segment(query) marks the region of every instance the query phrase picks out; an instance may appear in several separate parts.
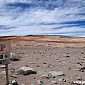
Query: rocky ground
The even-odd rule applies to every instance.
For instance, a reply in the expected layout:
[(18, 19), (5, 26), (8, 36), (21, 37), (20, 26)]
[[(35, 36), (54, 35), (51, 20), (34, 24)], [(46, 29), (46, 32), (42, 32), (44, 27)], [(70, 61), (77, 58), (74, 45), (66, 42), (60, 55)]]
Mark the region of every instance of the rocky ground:
[[(73, 82), (74, 81), (85, 81), (85, 43), (63, 43), (49, 42), (45, 42), (27, 41), (11, 41), (11, 53), (13, 53), (21, 60), (15, 61), (10, 61), (9, 68), (9, 79), (11, 80), (15, 80), (17, 81), (19, 85), (74, 85)], [(22, 66), (27, 66), (34, 69), (37, 73), (35, 74), (31, 74), (27, 75), (19, 74), (18, 72), (21, 67), (24, 67)], [(4, 68), (0, 68), (0, 85), (5, 85), (5, 77)], [(51, 72), (55, 72), (55, 74), (51, 74), (51, 76), (48, 74)], [(81, 84), (79, 85), (85, 85), (80, 82)], [(43, 84), (38, 84), (41, 82)], [(79, 84), (74, 84), (77, 85)]]

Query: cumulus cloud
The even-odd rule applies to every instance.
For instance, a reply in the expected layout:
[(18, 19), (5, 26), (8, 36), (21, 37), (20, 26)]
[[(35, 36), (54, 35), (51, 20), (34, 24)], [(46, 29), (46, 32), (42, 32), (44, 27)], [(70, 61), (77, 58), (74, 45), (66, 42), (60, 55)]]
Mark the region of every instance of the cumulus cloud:
[[(2, 25), (6, 27), (4, 31), (4, 27), (0, 27), (0, 36), (18, 35), (30, 35), (37, 34), (42, 35), (51, 34), (58, 35), (56, 34), (69, 35), (75, 35), (80, 36), (84, 35), (85, 29), (85, 24), (84, 26), (85, 20), (85, 14), (84, 9), (85, 11), (85, 5), (84, 7), (85, 1), (83, 0), (59, 0), (52, 2), (53, 1), (47, 2), (44, 4), (36, 0), (0, 0), (0, 25)], [(6, 29), (9, 28), (11, 29)], [(41, 0), (43, 1), (45, 0)], [(51, 5), (51, 9), (50, 7)], [(81, 22), (82, 21), (84, 22)]]

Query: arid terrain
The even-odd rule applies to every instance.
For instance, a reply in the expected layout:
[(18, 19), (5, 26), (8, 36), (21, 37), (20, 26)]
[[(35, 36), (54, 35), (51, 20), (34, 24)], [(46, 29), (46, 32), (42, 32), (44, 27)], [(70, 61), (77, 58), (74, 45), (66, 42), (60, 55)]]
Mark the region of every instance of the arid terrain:
[[(75, 85), (71, 82), (76, 81), (85, 81), (85, 37), (80, 37), (56, 36), (33, 36), (19, 37), (15, 37), (9, 36), (11, 37), (0, 37), (0, 41), (5, 40), (9, 40), (11, 44), (11, 52), (17, 54), (15, 55), (21, 59), (18, 61), (10, 61), (9, 68), (9, 79), (11, 80), (15, 80), (17, 81), (19, 85)], [(29, 66), (29, 67), (34, 69), (38, 72), (36, 74), (24, 75), (16, 74), (20, 67), (22, 67), (23, 66)], [(51, 71), (59, 71), (64, 73), (64, 75), (58, 76), (56, 78), (54, 77), (50, 77), (46, 75)], [(1, 74), (5, 69), (4, 68), (0, 68), (0, 85), (5, 85), (5, 73)], [(37, 83), (40, 79), (43, 83), (44, 84), (39, 84)], [(80, 85), (85, 85), (85, 84), (79, 84)], [(74, 84), (77, 85), (79, 85), (78, 84)]]

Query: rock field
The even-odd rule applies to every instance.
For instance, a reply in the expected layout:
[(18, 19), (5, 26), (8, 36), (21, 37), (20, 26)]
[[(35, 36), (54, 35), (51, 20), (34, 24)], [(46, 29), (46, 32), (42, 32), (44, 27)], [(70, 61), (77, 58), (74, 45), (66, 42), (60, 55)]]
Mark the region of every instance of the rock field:
[[(71, 44), (65, 43), (61, 43), (49, 42), (45, 42), (27, 41), (11, 41), (11, 54), (15, 55), (17, 59), (13, 60), (15, 59), (10, 60), (9, 69), (9, 80), (11, 81), (15, 80), (17, 81), (19, 85), (85, 85), (85, 43), (69, 43)], [(0, 85), (5, 85), (5, 72), (4, 66), (1, 66), (0, 64)], [(22, 67), (22, 70), (19, 69)]]

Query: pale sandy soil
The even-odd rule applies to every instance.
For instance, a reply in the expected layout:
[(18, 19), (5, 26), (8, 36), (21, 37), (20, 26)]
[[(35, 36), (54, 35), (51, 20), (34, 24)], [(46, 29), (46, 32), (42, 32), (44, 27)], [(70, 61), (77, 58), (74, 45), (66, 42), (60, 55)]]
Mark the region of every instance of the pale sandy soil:
[[(55, 85), (74, 85), (68, 82), (70, 82), (74, 80), (78, 80), (78, 78), (83, 78), (81, 79), (85, 81), (85, 69), (84, 72), (79, 71), (78, 69), (79, 69), (84, 66), (85, 68), (85, 42), (82, 42), (82, 44), (79, 40), (78, 44), (76, 41), (76, 43), (72, 42), (69, 43), (65, 42), (60, 43), (56, 42), (36, 41), (30, 40), (32, 41), (17, 41), (13, 40), (12, 42), (11, 40), (11, 52), (17, 53), (15, 54), (19, 56), (20, 56), (20, 60), (18, 61), (11, 61), (9, 65), (9, 78), (10, 80), (14, 80), (14, 79), (18, 81), (19, 85), (23, 84), (21, 83), (26, 83), (26, 85), (32, 85), (29, 83), (34, 82), (34, 85), (37, 85), (37, 80), (41, 80), (45, 83), (42, 85), (54, 85), (56, 84), (52, 84), (51, 81), (54, 80), (58, 82), (59, 83)], [(11, 69), (14, 68), (16, 72), (20, 67), (21, 67), (25, 65), (29, 65), (28, 66), (37, 70), (37, 74), (33, 74), (25, 76), (21, 75), (18, 75), (17, 78), (14, 78), (10, 76), (13, 75), (13, 73), (11, 73)], [(41, 79), (41, 75), (53, 70), (56, 71), (62, 71), (67, 76), (60, 76), (55, 79), (55, 78), (46, 79), (42, 78)], [(0, 85), (5, 85), (5, 79), (3, 75), (0, 75)], [(61, 79), (65, 79), (66, 81), (67, 82), (58, 81)], [(0, 72), (4, 70), (0, 68)], [(81, 39), (84, 41), (85, 41), (85, 38)], [(73, 40), (75, 40), (74, 38)]]

